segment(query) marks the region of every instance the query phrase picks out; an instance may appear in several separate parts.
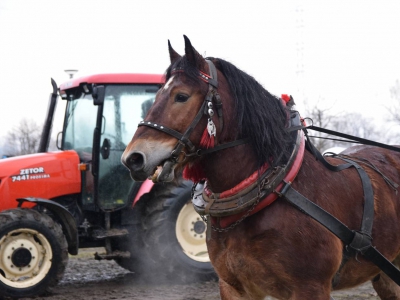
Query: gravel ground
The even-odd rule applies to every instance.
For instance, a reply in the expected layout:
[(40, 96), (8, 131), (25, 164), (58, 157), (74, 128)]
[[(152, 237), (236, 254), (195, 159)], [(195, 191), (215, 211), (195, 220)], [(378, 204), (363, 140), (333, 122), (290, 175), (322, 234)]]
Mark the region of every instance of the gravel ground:
[[(124, 299), (147, 300), (151, 299), (174, 300), (215, 300), (219, 299), (218, 282), (212, 282), (198, 283), (187, 285), (179, 285), (167, 283), (149, 283), (120, 267), (113, 261), (97, 261), (92, 258), (92, 252), (86, 252), (82, 251), (78, 258), (71, 257), (63, 280), (54, 289), (52, 293), (44, 297), (37, 297), (33, 299), (54, 300), (85, 300), (94, 299), (98, 300), (119, 299)], [(372, 300), (379, 299), (372, 288), (371, 284), (368, 283), (354, 289), (331, 293), (335, 300), (341, 300), (345, 299), (362, 300), (368, 299)], [(269, 296), (266, 300), (272, 300)], [(22, 298), (26, 300), (33, 298)]]

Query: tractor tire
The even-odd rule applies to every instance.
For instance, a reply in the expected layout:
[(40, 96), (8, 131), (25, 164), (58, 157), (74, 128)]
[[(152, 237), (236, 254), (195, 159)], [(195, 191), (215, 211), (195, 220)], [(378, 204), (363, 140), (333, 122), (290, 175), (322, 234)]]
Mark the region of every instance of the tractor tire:
[(67, 242), (60, 225), (47, 215), (31, 209), (16, 208), (16, 209), (7, 210), (0, 213), (0, 297), (9, 298), (20, 298), (38, 296), (46, 293), (62, 279), (68, 261)]
[(209, 258), (206, 243), (206, 224), (195, 211), (191, 202), (191, 182), (184, 181), (177, 185), (172, 183), (155, 185), (150, 193), (145, 195), (140, 199), (141, 205), (141, 222), (132, 238), (129, 249), (133, 257), (119, 260), (118, 263), (122, 266), (149, 280), (158, 281), (166, 280), (183, 283), (213, 280), (217, 278)]

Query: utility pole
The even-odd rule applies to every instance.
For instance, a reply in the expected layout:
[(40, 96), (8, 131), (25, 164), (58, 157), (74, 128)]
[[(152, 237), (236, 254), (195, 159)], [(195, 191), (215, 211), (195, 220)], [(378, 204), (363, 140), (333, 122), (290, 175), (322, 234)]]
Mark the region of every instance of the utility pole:
[(295, 8), (296, 28), (296, 80), (297, 86), (296, 90), (297, 96), (296, 94), (295, 100), (297, 97), (300, 101), (304, 101), (305, 93), (304, 94), (305, 77), (304, 54), (304, 20), (303, 16), (304, 10), (302, 2), (298, 1)]
[(78, 71), (79, 70), (73, 69), (66, 69), (68, 70), (63, 70), (69, 75), (69, 79), (72, 79), (74, 76)]

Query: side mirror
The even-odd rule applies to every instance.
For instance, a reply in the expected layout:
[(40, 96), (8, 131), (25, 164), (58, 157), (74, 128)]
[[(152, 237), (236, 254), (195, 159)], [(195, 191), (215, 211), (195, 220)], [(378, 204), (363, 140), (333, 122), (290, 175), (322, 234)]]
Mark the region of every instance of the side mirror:
[(105, 93), (105, 87), (103, 86), (95, 86), (94, 88), (93, 86), (93, 91), (92, 95), (93, 99), (93, 104), (97, 106), (100, 105), (102, 105), (104, 103)]
[(111, 143), (109, 139), (107, 138), (105, 138), (101, 147), (100, 152), (103, 159), (108, 159), (109, 155), (110, 155), (110, 151)]

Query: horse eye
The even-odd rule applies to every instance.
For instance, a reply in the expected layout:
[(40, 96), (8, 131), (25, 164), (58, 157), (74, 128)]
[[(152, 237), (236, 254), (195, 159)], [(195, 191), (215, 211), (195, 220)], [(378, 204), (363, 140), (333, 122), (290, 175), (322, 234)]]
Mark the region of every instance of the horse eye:
[(182, 94), (178, 94), (177, 96), (176, 94), (175, 101), (176, 102), (186, 102), (189, 98), (189, 96)]

